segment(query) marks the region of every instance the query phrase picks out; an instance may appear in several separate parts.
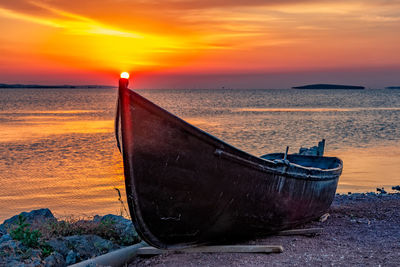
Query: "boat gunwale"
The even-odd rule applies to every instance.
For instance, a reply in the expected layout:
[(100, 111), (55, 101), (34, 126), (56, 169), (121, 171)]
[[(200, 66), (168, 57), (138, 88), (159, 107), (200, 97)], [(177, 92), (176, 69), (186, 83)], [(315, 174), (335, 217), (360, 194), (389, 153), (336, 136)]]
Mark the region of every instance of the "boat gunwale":
[[(242, 164), (248, 167), (257, 169), (257, 170), (289, 178), (314, 181), (324, 181), (336, 179), (341, 175), (343, 164), (342, 160), (336, 157), (321, 157), (327, 159), (335, 159), (337, 162), (337, 167), (329, 169), (324, 169), (313, 167), (308, 167), (293, 163), (287, 165), (270, 160), (255, 156), (247, 152), (235, 147), (199, 128), (189, 123), (154, 103), (133, 90), (134, 89), (126, 88), (129, 92), (145, 102), (138, 101), (138, 104), (152, 113), (155, 113), (165, 119), (178, 123), (187, 131), (194, 136), (205, 142), (217, 147), (215, 154), (218, 154), (218, 149), (225, 153), (224, 148), (227, 147), (242, 155), (231, 154), (237, 157), (239, 157)], [(290, 172), (290, 166), (302, 171), (302, 173), (298, 172)], [(284, 167), (285, 171), (278, 169), (279, 166)], [(222, 157), (231, 161), (230, 157)], [(317, 172), (314, 174), (310, 174), (306, 172)], [(239, 163), (237, 160), (233, 160)]]

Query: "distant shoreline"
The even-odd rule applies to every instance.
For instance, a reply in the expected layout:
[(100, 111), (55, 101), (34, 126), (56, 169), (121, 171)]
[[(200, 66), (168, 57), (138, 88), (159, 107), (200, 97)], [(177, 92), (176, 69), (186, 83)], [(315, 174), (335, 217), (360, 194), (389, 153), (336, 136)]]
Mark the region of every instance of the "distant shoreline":
[(363, 90), (366, 88), (363, 86), (359, 86), (345, 85), (327, 84), (310, 84), (312, 85), (308, 85), (292, 87), (294, 89), (325, 89), (323, 90), (329, 89), (333, 89), (352, 90)]
[(0, 89), (111, 89), (116, 88), (115, 86), (97, 85), (36, 85), (16, 84), (0, 84)]

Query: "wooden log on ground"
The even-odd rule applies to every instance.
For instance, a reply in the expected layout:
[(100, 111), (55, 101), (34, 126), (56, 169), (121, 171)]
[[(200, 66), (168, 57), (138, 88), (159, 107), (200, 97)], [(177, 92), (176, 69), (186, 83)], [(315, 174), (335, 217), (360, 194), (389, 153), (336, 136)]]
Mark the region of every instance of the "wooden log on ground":
[(139, 249), (147, 244), (144, 242), (140, 242), (142, 243), (136, 244), (131, 246), (116, 250), (106, 254), (90, 259), (71, 265), (69, 267), (78, 267), (99, 266), (106, 266), (121, 267), (132, 261), (137, 254), (138, 250)]
[(157, 255), (166, 253), (170, 252), (179, 253), (279, 253), (283, 252), (283, 247), (279, 245), (227, 245), (223, 246), (205, 246), (189, 248), (173, 250), (165, 250), (159, 249), (152, 247), (143, 247), (138, 249), (137, 255)]
[(311, 236), (316, 235), (322, 232), (323, 228), (308, 228), (304, 229), (298, 229), (286, 230), (278, 232), (277, 235), (283, 236), (296, 235), (302, 235)]

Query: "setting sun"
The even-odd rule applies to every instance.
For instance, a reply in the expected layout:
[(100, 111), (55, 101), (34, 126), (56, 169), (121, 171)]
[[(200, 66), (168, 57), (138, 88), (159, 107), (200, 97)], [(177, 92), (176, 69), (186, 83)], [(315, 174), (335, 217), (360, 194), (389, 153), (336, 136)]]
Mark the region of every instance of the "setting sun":
[(129, 73), (127, 72), (122, 72), (120, 76), (120, 77), (125, 79), (129, 79)]

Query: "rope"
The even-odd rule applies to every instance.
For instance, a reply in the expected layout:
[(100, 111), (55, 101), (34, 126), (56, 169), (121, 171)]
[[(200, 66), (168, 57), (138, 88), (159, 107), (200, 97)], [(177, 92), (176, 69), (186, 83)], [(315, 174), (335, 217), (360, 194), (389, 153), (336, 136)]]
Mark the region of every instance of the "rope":
[(121, 144), (119, 131), (120, 117), (120, 100), (119, 95), (118, 93), (117, 106), (115, 121), (115, 137), (117, 142), (117, 146), (121, 154)]

